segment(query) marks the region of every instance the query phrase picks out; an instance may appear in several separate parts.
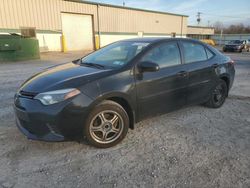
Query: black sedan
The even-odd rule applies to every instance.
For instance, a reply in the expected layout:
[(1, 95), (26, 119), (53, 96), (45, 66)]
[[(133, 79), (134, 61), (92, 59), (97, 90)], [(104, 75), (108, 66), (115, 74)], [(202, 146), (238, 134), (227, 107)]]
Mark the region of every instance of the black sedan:
[(235, 71), (233, 61), (208, 45), (191, 39), (141, 38), (121, 41), (111, 44), (81, 59), (54, 67), (46, 70), (29, 78), (20, 88), (15, 96), (14, 105), (17, 127), (30, 139), (49, 141), (60, 141), (84, 138), (92, 145), (103, 148), (114, 146), (126, 136), (129, 128), (133, 129), (136, 123), (148, 117), (172, 111), (188, 105), (203, 104), (212, 108), (219, 108), (224, 102), (233, 83)]
[(241, 53), (244, 49), (245, 51), (245, 47), (246, 47), (244, 43), (244, 41), (238, 40), (234, 40), (232, 41), (231, 41), (223, 47), (223, 52), (239, 52)]

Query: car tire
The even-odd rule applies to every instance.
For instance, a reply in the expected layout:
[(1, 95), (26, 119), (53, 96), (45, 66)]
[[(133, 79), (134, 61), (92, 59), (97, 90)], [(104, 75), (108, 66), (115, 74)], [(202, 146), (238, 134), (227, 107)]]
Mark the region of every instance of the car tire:
[(93, 108), (93, 109), (90, 113), (86, 121), (83, 132), (87, 142), (93, 146), (100, 148), (106, 148), (114, 146), (120, 142), (124, 139), (128, 131), (129, 127), (129, 118), (127, 113), (122, 106), (117, 103), (113, 101), (107, 100), (105, 100)]
[(225, 81), (220, 79), (216, 86), (212, 89), (209, 100), (205, 103), (205, 107), (206, 106), (210, 108), (217, 108), (221, 107), (224, 103), (226, 99), (228, 93), (228, 89), (227, 85)]

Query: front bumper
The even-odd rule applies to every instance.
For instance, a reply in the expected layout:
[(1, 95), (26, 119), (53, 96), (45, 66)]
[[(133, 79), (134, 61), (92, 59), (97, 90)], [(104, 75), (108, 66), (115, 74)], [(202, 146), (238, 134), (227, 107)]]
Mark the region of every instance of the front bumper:
[(15, 99), (14, 109), (16, 118), (16, 124), (20, 131), (29, 139), (35, 140), (52, 141), (62, 141), (76, 139), (82, 137), (82, 131), (88, 112), (88, 108), (92, 101), (91, 99), (83, 94), (81, 94), (71, 99), (56, 104), (45, 106), (40, 101), (33, 99), (18, 96)]
[(52, 130), (53, 131), (49, 130), (43, 135), (40, 135), (40, 137), (38, 132), (38, 136), (36, 133), (31, 132), (30, 128), (24, 127), (24, 124), (21, 124), (20, 120), (17, 117), (16, 120), (16, 124), (19, 129), (28, 139), (35, 140), (39, 140), (51, 142), (54, 141), (64, 141), (66, 140), (64, 136), (60, 134), (56, 133)]
[(232, 52), (239, 52), (243, 50), (241, 48), (229, 47), (225, 47), (224, 46), (223, 51)]

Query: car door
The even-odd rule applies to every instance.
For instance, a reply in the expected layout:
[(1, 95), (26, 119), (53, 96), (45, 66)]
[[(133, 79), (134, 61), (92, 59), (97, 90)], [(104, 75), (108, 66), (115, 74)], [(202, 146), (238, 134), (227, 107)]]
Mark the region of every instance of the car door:
[(177, 42), (164, 42), (155, 46), (150, 50), (140, 59), (139, 64), (143, 62), (153, 62), (159, 65), (159, 70), (156, 72), (138, 72), (136, 76), (136, 82), (137, 100), (139, 116), (140, 119), (158, 114), (164, 113), (172, 110), (177, 109), (186, 104), (186, 88), (188, 81), (188, 75), (185, 71), (184, 66), (181, 62), (181, 56), (179, 46)]
[(186, 68), (186, 69), (189, 73), (189, 76), (187, 92), (187, 104), (197, 104), (202, 103), (208, 100), (208, 98), (215, 81), (213, 77), (214, 73), (214, 67), (215, 69), (218, 64), (213, 64), (211, 60), (213, 56), (213, 53), (200, 43), (193, 41), (183, 41), (181, 42), (181, 46), (183, 53), (183, 57)]

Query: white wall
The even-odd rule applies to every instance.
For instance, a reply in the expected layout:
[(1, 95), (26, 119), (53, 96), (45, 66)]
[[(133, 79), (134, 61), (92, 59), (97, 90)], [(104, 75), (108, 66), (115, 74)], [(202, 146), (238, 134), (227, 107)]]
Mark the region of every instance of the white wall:
[[(39, 42), (39, 44), (40, 52), (55, 51), (60, 51), (62, 50), (61, 37), (61, 33), (37, 33), (37, 38)], [(100, 39), (100, 46), (102, 47), (107, 45), (111, 43), (116, 41), (134, 38), (138, 38), (138, 35), (134, 35), (128, 34), (130, 35), (105, 34), (101, 34)], [(146, 37), (172, 37), (169, 35), (143, 35), (144, 39)], [(186, 36), (181, 36), (184, 38), (186, 38)], [(6, 34), (4, 33), (0, 33), (1, 34)], [(178, 37), (182, 37), (180, 36), (175, 36)]]
[(61, 49), (61, 33), (49, 34), (51, 33), (37, 33), (37, 38), (39, 41), (40, 52), (53, 51), (61, 51), (62, 47)]
[(102, 47), (107, 45), (116, 41), (127, 39), (133, 38), (137, 38), (139, 36), (135, 35), (113, 35), (105, 34), (101, 34), (100, 37), (100, 46)]
[[(115, 35), (109, 34), (101, 34), (100, 39), (100, 46), (102, 47), (116, 41), (122, 40), (135, 38), (139, 38), (139, 36), (137, 35), (119, 35), (113, 34)], [(168, 35), (143, 35), (144, 39), (146, 37), (164, 37), (169, 38), (172, 36)], [(183, 37), (181, 38), (186, 38), (186, 36), (182, 36)], [(177, 37), (181, 37), (181, 36), (175, 36)]]
[[(55, 51), (61, 51), (61, 33), (49, 34), (51, 33), (37, 33), (36, 35), (39, 42), (39, 44), (40, 52)], [(10, 34), (8, 33), (0, 32), (0, 34)], [(16, 33), (19, 34), (20, 36), (20, 33)]]
[[(61, 33), (51, 34), (43, 33), (38, 33), (37, 36), (39, 43), (40, 50), (41, 52), (52, 51), (61, 51), (62, 47), (61, 42)], [(138, 35), (130, 35), (105, 34), (101, 34), (100, 37), (100, 46), (102, 47), (107, 45), (116, 41), (134, 38), (138, 38)], [(143, 35), (143, 37), (172, 37), (169, 35)], [(184, 38), (186, 38), (186, 36), (181, 36)], [(177, 35), (176, 37), (182, 37)]]

